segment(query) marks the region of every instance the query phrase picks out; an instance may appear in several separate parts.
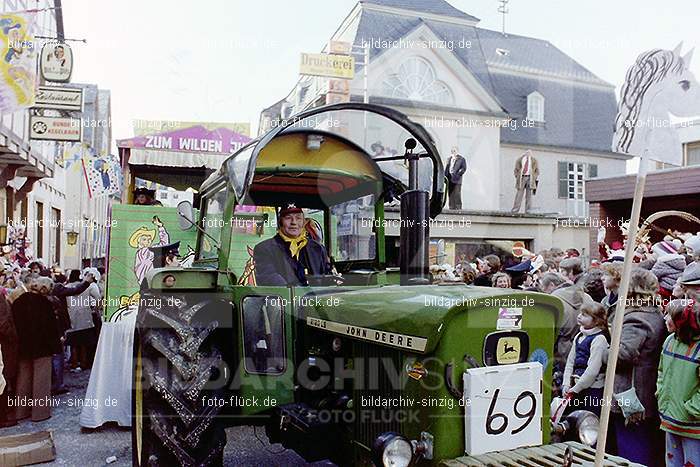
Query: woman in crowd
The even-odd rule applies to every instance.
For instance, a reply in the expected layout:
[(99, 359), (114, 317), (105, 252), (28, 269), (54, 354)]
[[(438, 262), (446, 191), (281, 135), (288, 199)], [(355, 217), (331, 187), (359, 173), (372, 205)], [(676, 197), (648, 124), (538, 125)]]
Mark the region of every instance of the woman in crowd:
[[(93, 317), (93, 313), (101, 299), (97, 284), (93, 281), (83, 292), (75, 296), (68, 297), (68, 312), (71, 324), (68, 336), (68, 343), (71, 348), (71, 369), (76, 371), (91, 368), (92, 364), (92, 355), (97, 339)], [(69, 287), (76, 287), (81, 281), (81, 274), (79, 270), (72, 270), (69, 277)], [(93, 273), (94, 279), (99, 280), (98, 276), (94, 276), (97, 272), (87, 269), (83, 272), (83, 276)]]
[(482, 260), (478, 258), (477, 259), (478, 268), (480, 273), (476, 278), (473, 285), (480, 286), (492, 286), (492, 277), (501, 269), (501, 261), (499, 257), (495, 255), (487, 255)]
[(563, 375), (562, 392), (564, 396), (570, 399), (569, 410), (588, 410), (600, 416), (605, 378), (605, 365), (610, 338), (605, 307), (598, 303), (585, 303), (581, 308), (577, 318), (580, 331), (574, 338), (568, 357)]
[[(19, 359), (16, 392), (17, 397), (38, 400), (46, 400), (50, 398), (52, 367), (52, 355), (61, 353), (61, 344), (58, 326), (51, 302), (46, 297), (53, 286), (53, 281), (46, 277), (40, 277), (32, 280), (29, 291), (24, 293), (15, 300), (12, 305), (12, 312), (19, 340)], [(47, 419), (51, 416), (51, 407), (45, 404), (41, 405), (20, 404), (17, 408), (17, 420), (31, 416), (31, 420), (35, 422)]]
[(667, 328), (672, 333), (664, 343), (658, 374), (656, 395), (658, 400), (658, 408), (661, 419), (661, 428), (666, 434), (666, 466), (671, 467), (682, 467), (700, 465), (700, 400), (699, 376), (700, 372), (700, 359), (697, 355), (700, 347), (700, 306), (693, 300), (682, 299), (670, 301), (665, 319)]
[(621, 279), (622, 267), (622, 263), (616, 262), (611, 263), (604, 263), (601, 267), (603, 274), (602, 278), (604, 289), (606, 293), (605, 297), (601, 300), (601, 304), (606, 308), (609, 323), (612, 323), (614, 313), (618, 298), (618, 292)]
[[(666, 335), (666, 330), (663, 317), (654, 300), (658, 289), (658, 280), (650, 271), (635, 267), (631, 273), (614, 383), (614, 395), (626, 394), (621, 406), (616, 398), (611, 406), (612, 416), (618, 454), (626, 459), (652, 467), (663, 465), (662, 452), (657, 403), (655, 396), (657, 375), (662, 345)], [(631, 394), (636, 392), (636, 398)]]
[(498, 288), (511, 288), (511, 279), (509, 275), (503, 272), (496, 272), (491, 278), (491, 286)]

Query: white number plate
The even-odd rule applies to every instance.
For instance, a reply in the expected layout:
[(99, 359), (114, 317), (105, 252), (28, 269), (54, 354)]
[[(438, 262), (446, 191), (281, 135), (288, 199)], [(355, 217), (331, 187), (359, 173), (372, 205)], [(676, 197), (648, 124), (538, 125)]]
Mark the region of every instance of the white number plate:
[(466, 453), (470, 455), (479, 455), (484, 453), (509, 450), (524, 446), (540, 445), (542, 441), (542, 365), (536, 361), (527, 363), (469, 369), (463, 375), (464, 380)]

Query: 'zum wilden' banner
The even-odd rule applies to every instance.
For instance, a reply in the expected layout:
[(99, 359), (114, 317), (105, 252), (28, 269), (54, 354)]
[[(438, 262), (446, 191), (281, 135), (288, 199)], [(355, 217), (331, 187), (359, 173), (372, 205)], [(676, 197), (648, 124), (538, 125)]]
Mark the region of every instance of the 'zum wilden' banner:
[[(196, 246), (197, 231), (194, 227), (185, 231), (180, 229), (177, 208), (117, 204), (112, 207), (106, 291), (105, 321), (118, 321), (134, 313), (138, 308), (140, 284), (144, 276), (153, 266), (153, 256), (147, 248), (180, 241), (181, 265), (185, 267), (192, 265)], [(210, 235), (218, 236), (223, 228), (228, 227), (233, 228), (233, 240), (231, 246), (228, 269), (234, 273), (240, 285), (255, 285), (253, 249), (257, 243), (275, 235), (275, 226), (269, 222), (259, 222), (253, 219), (251, 214), (275, 214), (260, 208), (250, 207), (240, 207), (233, 222), (215, 222), (222, 219), (209, 219), (204, 227)], [(216, 247), (205, 238), (202, 247), (204, 257), (214, 258), (217, 256)]]

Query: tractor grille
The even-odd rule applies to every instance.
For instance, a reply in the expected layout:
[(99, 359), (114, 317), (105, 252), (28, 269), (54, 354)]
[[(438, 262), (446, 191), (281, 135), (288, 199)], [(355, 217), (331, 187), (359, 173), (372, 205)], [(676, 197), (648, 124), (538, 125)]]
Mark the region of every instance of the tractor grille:
[(363, 387), (356, 387), (353, 391), (353, 398), (355, 410), (355, 440), (371, 449), (378, 435), (384, 432), (391, 431), (402, 433), (403, 423), (406, 417), (397, 416), (397, 411), (411, 409), (399, 408), (384, 408), (373, 405), (368, 406), (362, 402), (380, 396), (384, 399), (399, 399), (402, 393), (402, 383), (406, 381), (402, 376), (404, 372), (403, 366), (404, 358), (400, 350), (391, 349), (376, 345), (355, 341), (352, 346), (356, 369), (360, 358), (365, 368), (361, 378), (358, 374), (358, 382), (364, 380)]

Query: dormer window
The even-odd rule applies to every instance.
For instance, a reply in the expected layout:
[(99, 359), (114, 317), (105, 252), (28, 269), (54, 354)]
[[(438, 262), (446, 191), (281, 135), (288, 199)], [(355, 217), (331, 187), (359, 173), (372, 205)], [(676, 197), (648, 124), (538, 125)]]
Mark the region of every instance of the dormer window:
[(544, 122), (544, 107), (545, 101), (544, 97), (539, 92), (535, 91), (528, 95), (527, 100), (527, 119), (536, 122)]

